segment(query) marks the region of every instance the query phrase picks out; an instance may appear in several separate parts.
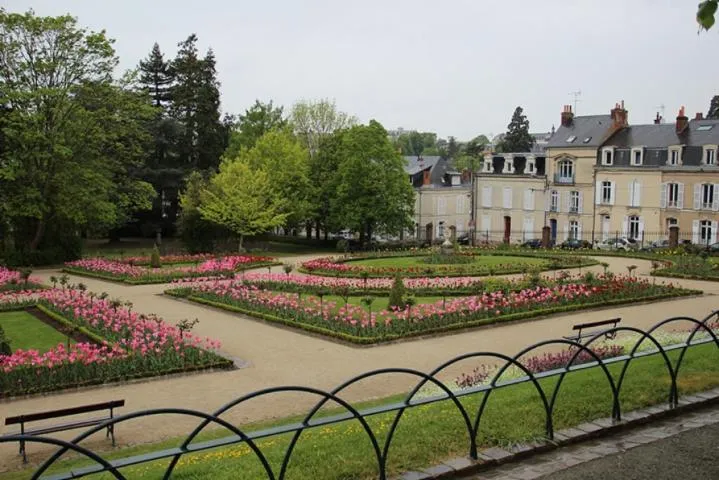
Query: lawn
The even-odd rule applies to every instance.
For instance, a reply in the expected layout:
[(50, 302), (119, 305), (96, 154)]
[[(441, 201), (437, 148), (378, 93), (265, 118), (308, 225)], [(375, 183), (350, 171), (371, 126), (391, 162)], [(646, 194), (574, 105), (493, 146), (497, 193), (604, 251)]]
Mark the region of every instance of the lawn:
[[(67, 336), (63, 334), (26, 311), (0, 312), (0, 324), (10, 342), (11, 347), (14, 351), (18, 349), (26, 350), (31, 349), (36, 350), (42, 353), (49, 351), (61, 343), (67, 344)], [(70, 340), (71, 344), (76, 342)]]
[[(375, 267), (426, 267), (430, 265), (424, 261), (427, 257), (423, 256), (410, 256), (408, 257), (391, 257), (367, 259), (349, 262), (351, 265)], [(474, 261), (467, 265), (497, 266), (501, 265), (521, 263), (527, 265), (535, 265), (540, 266), (548, 264), (548, 260), (540, 258), (509, 256), (493, 255), (482, 255), (474, 257)]]
[[(468, 456), (468, 434), (457, 409), (451, 401), (443, 400), (408, 409), (403, 416), (392, 442), (387, 463), (388, 476), (393, 477), (405, 471), (426, 467), (456, 456)], [(308, 429), (300, 436), (287, 471), (287, 479), (377, 479), (376, 461), (366, 433), (356, 420)], [(494, 446), (506, 447), (519, 443), (545, 438), (544, 424), (545, 418), (537, 391), (528, 382), (499, 388), (490, 395), (476, 438), (479, 449)], [(601, 370), (595, 367), (569, 373), (559, 393), (553, 416), (554, 431), (611, 415), (611, 391)], [(184, 479), (210, 478), (219, 480), (241, 478), (267, 478), (256, 458), (244, 443), (183, 456), (171, 478)], [(661, 355), (637, 358), (630, 365), (620, 395), (622, 413), (648, 406), (667, 403), (670, 381)], [(719, 351), (714, 344), (691, 347), (681, 367), (678, 383), (680, 397), (719, 386)], [(290, 437), (290, 433), (262, 439), (257, 442), (277, 476)], [(136, 446), (106, 453), (105, 458), (114, 459), (132, 455), (140, 455), (180, 445), (184, 437), (160, 443)], [(161, 478), (166, 460), (120, 469), (127, 478)], [(367, 422), (382, 446), (396, 413), (383, 413), (367, 417)], [(295, 416), (277, 421), (237, 426), (247, 433), (300, 421), (301, 417)], [(484, 393), (474, 393), (461, 397), (460, 401), (474, 420)], [(55, 473), (88, 464), (85, 460), (67, 460), (51, 470)], [(550, 397), (558, 377), (549, 377), (539, 381), (543, 392)], [(30, 470), (0, 474), (0, 480), (17, 480), (30, 477)], [(215, 430), (199, 436), (195, 442), (226, 436), (226, 432)], [(356, 406), (361, 409), (398, 400), (396, 397)], [(623, 365), (620, 361), (608, 367), (615, 381)], [(324, 408), (318, 417), (342, 412)], [(668, 354), (673, 364), (678, 356), (678, 350)], [(118, 428), (120, 441), (131, 441), (131, 437), (123, 440), (121, 424)], [(108, 475), (95, 475), (88, 478), (112, 478)]]
[[(382, 297), (372, 297), (373, 301), (371, 307), (373, 312), (377, 312), (382, 310), (386, 310), (389, 302), (389, 297), (386, 296)], [(444, 299), (440, 296), (427, 296), (425, 297), (415, 297), (416, 304), (433, 304)], [(348, 304), (361, 307), (367, 310), (367, 305), (362, 302), (363, 298), (367, 298), (360, 296), (353, 296), (348, 298)], [(340, 307), (344, 305), (344, 299), (339, 296), (324, 296), (324, 302), (334, 302)], [(318, 297), (310, 296), (315, 298), (319, 301)], [(447, 298), (451, 300), (448, 296)]]

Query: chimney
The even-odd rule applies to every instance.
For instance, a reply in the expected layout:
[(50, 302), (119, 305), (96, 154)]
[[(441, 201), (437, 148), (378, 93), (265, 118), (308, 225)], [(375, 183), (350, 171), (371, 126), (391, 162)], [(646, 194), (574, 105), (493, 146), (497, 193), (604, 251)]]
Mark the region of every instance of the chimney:
[(610, 114), (612, 118), (613, 124), (615, 128), (622, 128), (628, 126), (628, 113), (624, 106), (624, 101), (622, 100), (621, 104), (619, 103), (615, 104), (615, 108), (611, 110)]
[(676, 119), (676, 124), (675, 129), (677, 134), (682, 134), (687, 129), (688, 125), (688, 118), (685, 114), (685, 107), (683, 106), (679, 109), (679, 113)]
[(702, 112), (697, 112), (695, 115), (695, 119), (693, 120), (703, 120), (703, 114)]
[(423, 171), (423, 185), (430, 185), (431, 182), (430, 175), (431, 174), (430, 169), (428, 169)]
[(654, 120), (654, 124), (657, 125), (661, 124), (663, 119), (660, 115), (658, 111)]
[(574, 114), (573, 114), (571, 105), (564, 105), (563, 110), (561, 114), (561, 125), (567, 127), (571, 126), (571, 125), (573, 121)]

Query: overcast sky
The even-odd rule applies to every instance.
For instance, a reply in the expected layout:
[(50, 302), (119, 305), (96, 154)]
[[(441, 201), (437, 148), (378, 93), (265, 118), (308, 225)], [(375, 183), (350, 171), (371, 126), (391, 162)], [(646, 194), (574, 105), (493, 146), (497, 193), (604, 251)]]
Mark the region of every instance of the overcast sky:
[(289, 106), (299, 99), (334, 98), (339, 108), (366, 121), (374, 117), (388, 129), (403, 127), (468, 139), (478, 134), (502, 133), (515, 107), (522, 105), (534, 131), (546, 131), (558, 124), (562, 105), (574, 102), (570, 92), (581, 91), (578, 114), (607, 114), (616, 101), (624, 100), (631, 124), (650, 123), (661, 104), (666, 106), (665, 118), (672, 122), (680, 106), (686, 104), (688, 115), (707, 110), (711, 96), (719, 92), (719, 29), (698, 35), (694, 17), (698, 0), (441, 0), (306, 0), (302, 1), (258, 0), (151, 0), (4, 0), (4, 7), (12, 12), (33, 8), (38, 15), (73, 14), (83, 26), (96, 30), (105, 29), (115, 41), (122, 68), (133, 68), (157, 40), (165, 54), (174, 56), (177, 43), (195, 32), (201, 49), (212, 47), (216, 53), (223, 111), (240, 114), (257, 99)]

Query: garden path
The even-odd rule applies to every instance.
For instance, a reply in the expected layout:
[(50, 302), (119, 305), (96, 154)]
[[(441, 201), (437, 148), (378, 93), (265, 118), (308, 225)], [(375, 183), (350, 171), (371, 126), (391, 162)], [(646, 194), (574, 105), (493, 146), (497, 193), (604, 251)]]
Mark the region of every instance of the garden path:
[[(567, 335), (575, 323), (594, 321), (620, 316), (624, 325), (646, 327), (671, 316), (687, 315), (702, 318), (719, 307), (719, 282), (671, 280), (675, 284), (705, 290), (705, 296), (586, 312), (569, 313), (526, 322), (367, 348), (353, 347), (253, 320), (247, 317), (201, 306), (160, 295), (168, 285), (131, 286), (71, 275), (71, 283), (84, 282), (92, 292), (108, 292), (110, 296), (133, 302), (135, 311), (158, 314), (173, 324), (184, 318), (198, 318), (200, 322), (193, 333), (221, 340), (223, 354), (244, 360), (246, 367), (235, 370), (197, 374), (79, 390), (0, 402), (0, 417), (122, 398), (127, 402), (123, 414), (137, 410), (171, 406), (210, 412), (229, 401), (255, 390), (282, 385), (304, 385), (328, 390), (353, 376), (369, 370), (387, 367), (405, 367), (427, 372), (453, 356), (474, 351), (493, 351), (511, 355), (530, 344)], [(137, 444), (176, 436), (187, 432), (197, 423), (185, 419), (164, 417), (129, 422), (118, 427), (118, 441), (124, 444)], [(280, 417), (300, 411), (316, 399), (286, 394), (277, 394), (258, 401), (252, 401), (229, 413), (226, 418), (241, 423)], [(346, 400), (366, 400), (404, 391), (417, 381), (406, 376), (390, 375), (364, 381), (347, 391)], [(610, 264), (610, 272), (625, 273), (628, 265), (638, 265), (637, 274), (646, 275), (650, 272), (650, 261), (612, 257), (600, 258)], [(15, 447), (0, 446), (0, 470), (20, 465)], [(39, 270), (34, 273), (47, 282), (50, 276), (59, 274), (58, 270)], [(309, 256), (284, 259), (294, 263), (309, 260)], [(44, 448), (34, 444), (29, 450), (37, 452)], [(0, 424), (0, 434), (10, 432), (8, 428)], [(104, 435), (95, 441), (106, 446)], [(600, 273), (603, 267), (595, 266), (590, 269)], [(281, 267), (275, 267), (273, 272), (281, 272)]]

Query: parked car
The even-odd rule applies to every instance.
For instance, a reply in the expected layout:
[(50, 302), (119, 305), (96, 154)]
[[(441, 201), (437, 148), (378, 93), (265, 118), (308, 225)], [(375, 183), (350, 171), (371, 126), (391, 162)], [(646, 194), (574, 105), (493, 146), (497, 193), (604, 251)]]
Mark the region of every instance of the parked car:
[(658, 250), (665, 249), (669, 248), (669, 240), (665, 239), (663, 240), (658, 240), (654, 241), (647, 245), (642, 248), (641, 250), (646, 251), (653, 251)]
[(718, 242), (708, 246), (708, 250), (712, 253), (719, 253), (719, 242)]
[(560, 248), (565, 249), (580, 249), (591, 248), (591, 243), (587, 241), (583, 240), (575, 239), (568, 239), (559, 245)]
[(627, 237), (613, 237), (600, 242), (595, 244), (595, 248), (599, 250), (618, 250), (629, 251), (634, 249), (638, 246), (636, 240), (625, 238)]
[(469, 245), (470, 243), (470, 239), (469, 234), (464, 234), (457, 237), (456, 242), (460, 245)]
[(521, 244), (521, 247), (535, 249), (541, 248), (542, 246), (542, 240), (540, 239), (530, 239)]

